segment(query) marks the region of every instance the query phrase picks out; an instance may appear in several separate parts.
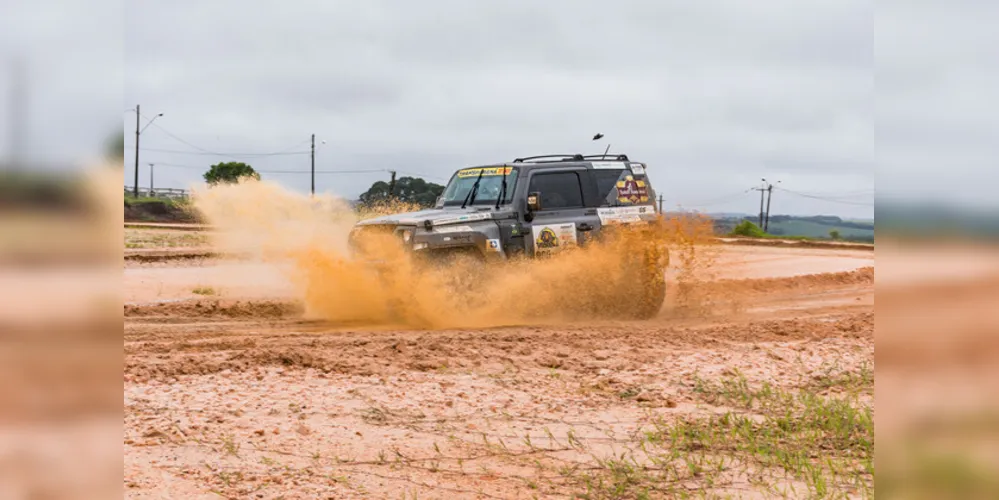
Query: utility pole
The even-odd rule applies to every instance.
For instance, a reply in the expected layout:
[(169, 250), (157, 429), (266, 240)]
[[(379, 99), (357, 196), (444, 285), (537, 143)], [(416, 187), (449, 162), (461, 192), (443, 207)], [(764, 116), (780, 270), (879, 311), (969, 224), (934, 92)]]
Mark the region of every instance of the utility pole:
[(315, 134), (311, 134), (311, 139), (311, 195), (314, 196), (315, 192)]
[(154, 163), (149, 163), (150, 169), (150, 196), (154, 196)]
[(394, 193), (396, 182), (396, 178), (397, 172), (393, 170), (389, 172), (391, 174), (389, 186), (389, 198), (393, 198), (394, 197)]
[[(772, 196), (772, 191), (774, 187), (774, 184), (768, 184), (767, 189), (768, 194), (767, 201), (766, 215), (764, 223), (764, 231), (767, 231), (769, 226), (770, 210), (770, 203)], [(776, 184), (780, 184), (782, 182), (778, 180)]]
[[(759, 218), (759, 226), (764, 232), (768, 231), (770, 212), (770, 206), (774, 184), (768, 183), (764, 177), (762, 187), (754, 188), (753, 189), (761, 192), (761, 196)], [(766, 197), (766, 207), (764, 210), (764, 197)], [(781, 181), (777, 181), (778, 185)]]
[[(761, 195), (760, 204), (760, 208), (758, 214), (759, 227), (763, 229), (764, 223), (764, 196), (767, 189), (766, 187), (761, 187), (757, 188), (752, 188), (755, 190), (760, 191)], [(765, 179), (762, 180), (766, 183)]]
[(135, 144), (134, 181), (133, 196), (137, 198), (139, 195), (138, 187), (139, 179), (139, 155), (140, 121), (141, 114), (140, 111), (140, 105), (137, 104), (135, 109), (136, 115)]
[(773, 186), (771, 183), (767, 188), (767, 195), (766, 214), (763, 227), (764, 232), (768, 232), (769, 219), (770, 215), (770, 207), (772, 195)]
[(661, 215), (663, 212), (663, 196), (661, 193), (658, 198), (658, 202), (659, 212)]

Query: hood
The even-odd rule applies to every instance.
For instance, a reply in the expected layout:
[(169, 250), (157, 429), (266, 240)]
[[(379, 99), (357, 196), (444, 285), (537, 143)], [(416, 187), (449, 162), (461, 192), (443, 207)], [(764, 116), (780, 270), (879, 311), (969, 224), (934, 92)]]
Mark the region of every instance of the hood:
[(430, 209), (413, 212), (394, 214), (368, 219), (358, 222), (357, 226), (376, 225), (419, 225), (428, 220), (435, 226), (488, 220), (509, 215), (505, 211), (483, 210), (453, 208), (451, 209)]

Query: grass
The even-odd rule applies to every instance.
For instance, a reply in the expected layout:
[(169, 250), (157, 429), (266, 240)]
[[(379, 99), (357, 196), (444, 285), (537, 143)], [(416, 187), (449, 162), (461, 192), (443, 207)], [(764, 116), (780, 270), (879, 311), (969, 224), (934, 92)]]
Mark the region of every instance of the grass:
[[(873, 407), (860, 403), (857, 393), (841, 397), (824, 397), (815, 386), (786, 390), (766, 384), (754, 387), (743, 377), (735, 376), (716, 382), (696, 381), (694, 391), (703, 402), (730, 409), (724, 413), (705, 417), (687, 416), (675, 420), (660, 418), (640, 437), (634, 452), (597, 460), (597, 469), (582, 476), (578, 497), (588, 499), (675, 497), (711, 497), (712, 493), (754, 487), (768, 495), (819, 498), (838, 498), (848, 496), (873, 497), (874, 465)], [(864, 372), (824, 379), (821, 385), (844, 384), (865, 391), (873, 388), (873, 376)]]
[(218, 295), (218, 291), (211, 287), (196, 287), (191, 292), (197, 295), (210, 296)]
[[(756, 224), (747, 220), (742, 220), (727, 235), (731, 237), (741, 237), (761, 239), (804, 241), (831, 241), (854, 242), (868, 242), (873, 243), (873, 230), (870, 235), (860, 230), (853, 230), (849, 228), (826, 226), (810, 222), (802, 222), (810, 227), (815, 226), (823, 228), (825, 232), (814, 233), (816, 231), (805, 232), (793, 228), (789, 229), (783, 227), (777, 228), (778, 224), (772, 224), (780, 234), (772, 234), (766, 232)], [(841, 235), (840, 239), (833, 239), (827, 231), (836, 229)]]
[(181, 231), (162, 229), (144, 229), (126, 228), (124, 232), (124, 244), (126, 249), (179, 248), (188, 248), (208, 246), (210, 242), (209, 235), (201, 232)]

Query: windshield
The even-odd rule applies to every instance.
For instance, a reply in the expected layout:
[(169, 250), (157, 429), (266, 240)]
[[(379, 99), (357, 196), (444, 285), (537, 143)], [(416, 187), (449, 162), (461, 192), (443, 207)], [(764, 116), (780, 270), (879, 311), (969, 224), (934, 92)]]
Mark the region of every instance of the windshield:
[(462, 205), (481, 173), (481, 179), (474, 200), (474, 205), (495, 205), (502, 191), (504, 171), (506, 175), (506, 192), (500, 203), (505, 204), (511, 202), (518, 173), (518, 169), (514, 167), (479, 167), (459, 170), (451, 179), (442, 196), (444, 206)]

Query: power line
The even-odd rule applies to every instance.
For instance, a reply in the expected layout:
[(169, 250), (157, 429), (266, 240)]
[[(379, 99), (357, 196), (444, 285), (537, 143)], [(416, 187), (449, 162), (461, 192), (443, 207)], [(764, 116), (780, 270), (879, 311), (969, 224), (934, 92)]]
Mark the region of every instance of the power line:
[[(212, 156), (230, 156), (251, 157), (304, 155), (311, 153), (308, 151), (293, 151), (287, 150), (279, 152), (259, 153), (242, 153), (238, 152), (220, 153), (197, 151), (191, 151), (171, 149), (151, 148), (140, 148), (141, 151), (157, 152), (166, 153), (191, 155)], [(134, 147), (134, 145), (126, 145), (126, 147)]]
[(279, 151), (262, 153), (249, 153), (221, 152), (210, 150), (194, 144), (174, 134), (157, 123), (151, 123), (152, 126), (157, 128), (166, 135), (181, 143), (190, 147), (198, 151), (198, 152), (170, 150), (161, 152), (169, 152), (183, 154), (195, 154), (221, 156), (233, 158), (238, 160), (248, 157), (271, 156), (275, 156), (299, 154), (308, 154), (308, 151), (289, 151), (300, 146), (304, 143), (295, 144), (297, 145)]
[(783, 191), (797, 196), (829, 202), (849, 205), (862, 206), (873, 206), (874, 202), (853, 202), (826, 196), (818, 196), (797, 192), (783, 188), (776, 188)]
[[(385, 169), (356, 169), (354, 170), (316, 170), (315, 173), (320, 174), (355, 174), (368, 173), (385, 172), (389, 170)], [(310, 174), (311, 170), (254, 170), (259, 173), (276, 174)], [(206, 166), (177, 164), (171, 163), (156, 162), (156, 166), (162, 166), (178, 168), (183, 168), (198, 169), (207, 171), (210, 167)]]
[(722, 197), (714, 198), (696, 203), (685, 204), (686, 206), (697, 207), (703, 207), (717, 205), (727, 203), (743, 197), (747, 193), (753, 189), (751, 188), (741, 191), (741, 192), (728, 195)]

